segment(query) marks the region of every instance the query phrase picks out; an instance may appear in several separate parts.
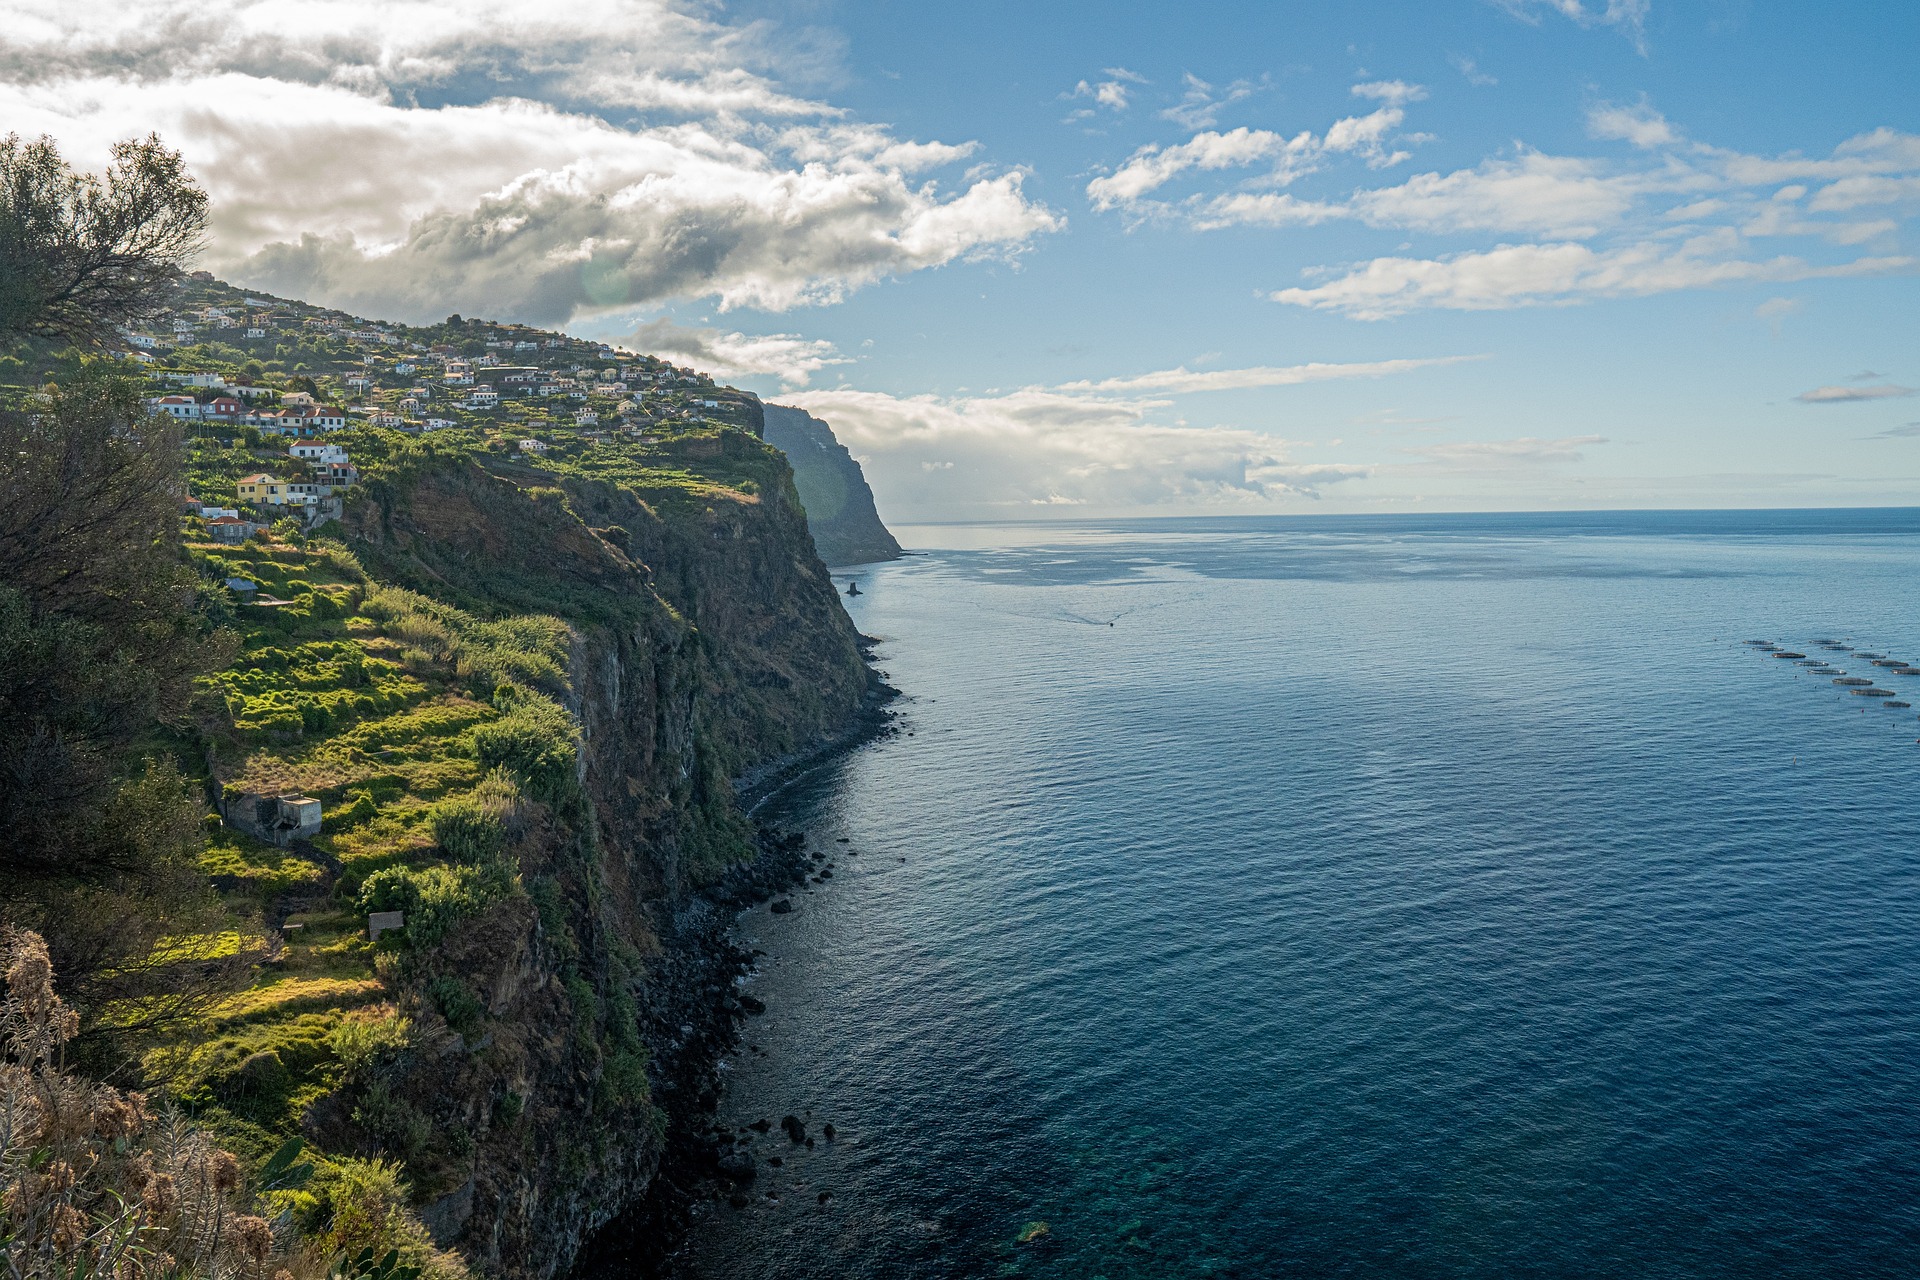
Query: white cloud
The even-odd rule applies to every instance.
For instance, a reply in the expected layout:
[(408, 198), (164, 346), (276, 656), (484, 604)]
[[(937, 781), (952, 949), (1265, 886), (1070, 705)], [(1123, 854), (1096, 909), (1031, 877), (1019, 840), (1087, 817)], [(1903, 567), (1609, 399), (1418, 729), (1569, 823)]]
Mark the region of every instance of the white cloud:
[(1618, 223), (1629, 210), (1640, 185), (1636, 179), (1604, 176), (1593, 162), (1526, 151), (1515, 161), (1488, 160), (1475, 169), (1417, 175), (1400, 186), (1357, 192), (1348, 207), (1372, 225), (1442, 232), (1470, 230), (1517, 231), (1583, 239)]
[(856, 454), (890, 507), (920, 518), (953, 518), (1005, 514), (1009, 507), (1067, 506), (1109, 513), (1161, 508), (1268, 504), (1288, 497), (1316, 497), (1326, 486), (1368, 475), (1371, 467), (1347, 463), (1306, 463), (1293, 459), (1288, 442), (1261, 431), (1164, 420), (1175, 396), (1204, 392), (1289, 386), (1341, 379), (1378, 378), (1484, 357), (1447, 357), (1194, 371), (1182, 368), (979, 396), (896, 396), (844, 387), (800, 392), (787, 397), (830, 422), (839, 438)]
[(878, 392), (838, 389), (799, 393), (788, 399), (831, 423), (837, 436), (859, 459), (890, 510), (903, 510), (920, 519), (958, 518), (1058, 506), (1109, 513), (1192, 505), (1266, 505), (1280, 498), (1314, 496), (1325, 487), (1369, 473), (1358, 464), (1294, 462), (1285, 440), (1238, 428), (1156, 424), (1149, 417), (1157, 402), (1031, 389), (989, 397), (893, 396)]
[(1804, 299), (1775, 296), (1757, 305), (1753, 311), (1756, 318), (1766, 321), (1776, 337), (1781, 333), (1785, 319), (1803, 309)]
[(686, 327), (663, 318), (643, 323), (617, 342), (630, 349), (671, 357), (722, 380), (762, 377), (776, 377), (785, 388), (804, 387), (815, 373), (826, 367), (853, 363), (839, 354), (833, 343), (792, 334), (751, 335), (708, 327)]
[(974, 257), (1014, 255), (1061, 220), (1024, 196), (1019, 173), (974, 172), (950, 188), (925, 175), (972, 154), (974, 145), (910, 140), (779, 88), (783, 59), (800, 57), (762, 25), (723, 26), (701, 9), (664, 0), (599, 0), (556, 8), (521, 0), (314, 3), (307, 0), (165, 0), (133, 10), (101, 0), (19, 0), (0, 34), (0, 117), (24, 133), (51, 132), (84, 164), (125, 133), (153, 128), (182, 150), (215, 199), (210, 267), (256, 285), (381, 315), (421, 320), (453, 310), (554, 324), (599, 308), (695, 296), (776, 309), (835, 300), (877, 279)]
[(1323, 381), (1381, 377), (1425, 368), (1481, 359), (1485, 356), (1451, 356), (1348, 363), (1318, 362), (1289, 366), (1263, 366), (1234, 369), (1192, 371), (1184, 367), (1145, 374), (1063, 384), (1054, 389), (1065, 392), (1182, 394), (1195, 392), (1289, 386)]
[(1402, 106), (1410, 102), (1423, 100), (1428, 96), (1425, 87), (1396, 79), (1357, 83), (1351, 86), (1350, 92), (1354, 96), (1370, 98), (1389, 106)]
[(1131, 104), (1131, 85), (1150, 83), (1146, 78), (1124, 68), (1115, 67), (1104, 69), (1109, 79), (1091, 82), (1081, 79), (1070, 92), (1061, 96), (1068, 99), (1092, 98), (1098, 105), (1115, 112), (1124, 112)]
[(1651, 0), (1606, 0), (1604, 6), (1589, 7), (1581, 0), (1491, 0), (1514, 16), (1538, 26), (1543, 11), (1557, 13), (1585, 27), (1603, 25), (1617, 28), (1633, 42), (1637, 51), (1644, 55), (1646, 51), (1644, 26), (1651, 7)]
[(1450, 64), (1474, 87), (1486, 87), (1495, 85), (1499, 82), (1495, 77), (1482, 71), (1474, 58), (1459, 55), (1449, 57)]
[(1255, 93), (1258, 87), (1249, 80), (1236, 80), (1222, 90), (1190, 73), (1183, 75), (1184, 92), (1180, 102), (1159, 112), (1161, 117), (1195, 131), (1212, 127), (1216, 123), (1220, 109)]
[(1802, 403), (1819, 404), (1847, 403), (1909, 397), (1916, 393), (1914, 388), (1890, 384), (1871, 386), (1851, 386), (1831, 385), (1818, 387), (1798, 395), (1794, 399)]
[(1809, 208), (1816, 212), (1832, 212), (1845, 211), (1860, 207), (1920, 203), (1920, 176), (1889, 177), (1875, 176), (1856, 176), (1839, 179), (1824, 187), (1809, 203)]
[(1312, 134), (1303, 133), (1289, 139), (1271, 131), (1250, 129), (1244, 126), (1225, 133), (1213, 131), (1201, 132), (1185, 143), (1163, 148), (1153, 143), (1139, 149), (1115, 173), (1093, 179), (1086, 188), (1095, 208), (1102, 211), (1135, 203), (1184, 172), (1195, 169), (1210, 170), (1240, 167), (1275, 157), (1306, 153), (1312, 146)]
[(1290, 137), (1271, 131), (1241, 127), (1224, 133), (1208, 130), (1182, 143), (1164, 147), (1154, 143), (1141, 147), (1113, 173), (1092, 179), (1085, 189), (1096, 211), (1139, 206), (1144, 198), (1186, 172), (1240, 168), (1271, 161), (1273, 166), (1265, 180), (1282, 186), (1317, 168), (1330, 154), (1357, 153), (1376, 165), (1404, 159), (1404, 153), (1387, 153), (1382, 144), (1386, 135), (1404, 121), (1404, 110), (1385, 106), (1366, 115), (1339, 119), (1320, 137), (1306, 130)]
[(1272, 294), (1273, 301), (1336, 312), (1358, 319), (1381, 319), (1419, 308), (1486, 310), (1545, 304), (1565, 304), (1601, 297), (1637, 296), (1750, 281), (1786, 282), (1819, 278), (1890, 274), (1920, 269), (1920, 260), (1904, 257), (1864, 259), (1838, 264), (1819, 264), (1792, 257), (1750, 260), (1731, 255), (1738, 242), (1731, 236), (1708, 235), (1676, 245), (1651, 240), (1601, 252), (1578, 243), (1508, 245), (1435, 259), (1378, 257), (1322, 285), (1284, 289)]
[(1663, 116), (1644, 101), (1636, 105), (1624, 106), (1607, 103), (1598, 104), (1588, 111), (1588, 130), (1595, 138), (1626, 141), (1636, 147), (1647, 149), (1675, 146), (1681, 142), (1681, 136)]

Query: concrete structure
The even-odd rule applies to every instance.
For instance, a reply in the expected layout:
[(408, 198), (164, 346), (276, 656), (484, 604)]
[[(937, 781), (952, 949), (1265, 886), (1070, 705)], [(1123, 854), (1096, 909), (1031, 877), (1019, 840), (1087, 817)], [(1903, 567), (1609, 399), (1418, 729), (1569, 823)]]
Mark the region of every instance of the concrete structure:
[(370, 942), (377, 942), (382, 933), (393, 930), (403, 930), (405, 925), (403, 911), (388, 911), (386, 912), (370, 912), (368, 918), (368, 936)]
[(285, 848), (298, 839), (307, 839), (319, 834), (322, 824), (322, 806), (319, 800), (292, 794), (269, 796), (240, 792), (226, 799), (222, 813), (228, 825), (265, 842)]

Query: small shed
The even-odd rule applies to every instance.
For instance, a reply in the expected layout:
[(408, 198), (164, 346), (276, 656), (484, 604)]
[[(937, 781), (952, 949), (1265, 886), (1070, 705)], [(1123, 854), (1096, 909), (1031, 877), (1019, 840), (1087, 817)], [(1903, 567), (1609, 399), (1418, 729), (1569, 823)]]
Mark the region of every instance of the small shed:
[(376, 942), (384, 932), (404, 929), (404, 912), (400, 911), (369, 912), (368, 921), (368, 936), (370, 942)]
[(319, 834), (322, 824), (322, 805), (319, 800), (299, 795), (287, 794), (271, 796), (242, 792), (225, 799), (223, 815), (229, 825), (265, 842), (284, 848), (299, 839), (307, 839)]

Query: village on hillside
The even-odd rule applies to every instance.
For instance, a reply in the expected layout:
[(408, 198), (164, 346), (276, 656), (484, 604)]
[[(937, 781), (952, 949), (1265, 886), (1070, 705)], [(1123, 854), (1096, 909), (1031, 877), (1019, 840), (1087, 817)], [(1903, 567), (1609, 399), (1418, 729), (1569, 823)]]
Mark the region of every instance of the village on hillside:
[(617, 445), (644, 447), (715, 429), (755, 430), (759, 417), (751, 396), (654, 357), (531, 327), (454, 317), (432, 327), (370, 322), (343, 312), (245, 291), (198, 271), (181, 284), (174, 305), (143, 329), (126, 331), (122, 356), (142, 364), (149, 380), (149, 406), (180, 421), (193, 447), (183, 511), (212, 542), (240, 543), (283, 519), (308, 530), (340, 515), (345, 491), (361, 478), (351, 450), (335, 438), (356, 428), (381, 428), (409, 435), (466, 432), (476, 448), (537, 463)]

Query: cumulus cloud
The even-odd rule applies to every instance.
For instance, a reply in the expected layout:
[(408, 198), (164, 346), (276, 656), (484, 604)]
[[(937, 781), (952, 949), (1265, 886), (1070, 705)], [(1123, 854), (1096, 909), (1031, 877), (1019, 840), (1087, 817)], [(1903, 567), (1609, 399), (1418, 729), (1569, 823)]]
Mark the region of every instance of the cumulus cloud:
[(1182, 368), (977, 396), (899, 396), (844, 387), (795, 393), (788, 398), (829, 421), (840, 439), (859, 457), (878, 491), (919, 519), (1004, 515), (1010, 509), (1062, 506), (1111, 513), (1174, 507), (1260, 505), (1287, 498), (1317, 497), (1327, 486), (1369, 475), (1374, 469), (1359, 463), (1310, 463), (1293, 459), (1287, 440), (1237, 426), (1196, 426), (1167, 416), (1176, 396), (1205, 392), (1289, 386), (1330, 380), (1385, 377), (1484, 357), (1453, 356), (1368, 362), (1324, 363), (1198, 371)]
[(780, 71), (809, 53), (760, 24), (724, 25), (690, 0), (600, 0), (557, 8), (520, 0), (341, 0), (162, 0), (133, 9), (99, 0), (19, 0), (0, 34), (0, 117), (22, 133), (52, 133), (84, 162), (137, 122), (180, 146), (215, 198), (210, 266), (255, 285), (383, 315), (422, 320), (453, 310), (554, 324), (599, 308), (700, 296), (773, 309), (833, 301), (877, 279), (980, 256), (1012, 256), (1062, 222), (1024, 194), (1019, 172), (973, 171), (949, 185), (933, 173), (973, 154), (974, 145), (911, 140), (780, 88)]
[[(1431, 257), (1388, 255), (1342, 269), (1314, 268), (1305, 273), (1311, 283), (1272, 293), (1274, 300), (1375, 319), (1419, 308), (1484, 309), (1566, 303), (1732, 284), (1891, 274), (1915, 270), (1916, 258), (1892, 253), (1865, 254), (1861, 245), (1893, 245), (1905, 219), (1920, 208), (1920, 137), (1882, 128), (1841, 142), (1828, 157), (1747, 155), (1690, 141), (1647, 103), (1631, 106), (1599, 105), (1587, 113), (1590, 133), (1629, 142), (1646, 155), (1622, 160), (1547, 155), (1520, 145), (1513, 157), (1492, 157), (1471, 168), (1415, 175), (1394, 186), (1363, 187), (1328, 197), (1270, 190), (1321, 168), (1330, 141), (1243, 130), (1234, 135), (1202, 134), (1181, 146), (1141, 149), (1113, 174), (1089, 185), (1097, 208), (1123, 207), (1203, 231), (1230, 226), (1281, 228), (1348, 220), (1383, 229), (1454, 236), (1488, 232), (1509, 240), (1485, 249)], [(1219, 193), (1197, 193), (1170, 204), (1149, 197), (1182, 172), (1273, 163), (1275, 176)], [(1757, 252), (1750, 240), (1801, 237), (1853, 252)]]
[(1528, 151), (1515, 160), (1487, 160), (1475, 169), (1417, 175), (1399, 186), (1357, 192), (1348, 203), (1349, 213), (1373, 225), (1448, 233), (1469, 230), (1537, 233), (1561, 237), (1586, 237), (1617, 224), (1630, 209), (1640, 184), (1635, 179), (1606, 176), (1591, 162)]
[(890, 507), (912, 511), (916, 518), (956, 518), (1060, 507), (1114, 513), (1177, 505), (1259, 505), (1290, 496), (1313, 497), (1327, 486), (1368, 474), (1368, 467), (1356, 464), (1298, 462), (1290, 458), (1286, 442), (1260, 432), (1236, 428), (1160, 424), (1149, 417), (1160, 402), (1036, 389), (983, 397), (900, 396), (849, 389), (809, 391), (789, 399), (831, 423), (838, 438), (857, 456)]
[(803, 387), (821, 368), (852, 363), (831, 342), (790, 334), (751, 335), (708, 327), (682, 326), (663, 318), (641, 323), (632, 333), (617, 340), (625, 348), (668, 356), (722, 380), (773, 376), (786, 388)]
[(1785, 282), (1822, 278), (1892, 274), (1920, 268), (1920, 260), (1906, 257), (1865, 258), (1837, 264), (1820, 264), (1789, 256), (1754, 261), (1732, 254), (1737, 242), (1712, 234), (1675, 245), (1653, 240), (1600, 251), (1578, 243), (1508, 245), (1433, 259), (1386, 257), (1373, 260), (1321, 285), (1283, 289), (1270, 295), (1276, 302), (1340, 313), (1358, 319), (1381, 319), (1419, 308), (1487, 310), (1553, 303), (1564, 304), (1597, 297), (1637, 296), (1750, 281)]
[(1350, 89), (1351, 95), (1376, 100), (1388, 106), (1402, 106), (1410, 102), (1425, 100), (1427, 92), (1423, 86), (1399, 80), (1381, 80), (1354, 84)]
[(1793, 398), (1801, 403), (1814, 404), (1831, 404), (1870, 401), (1907, 397), (1915, 394), (1914, 388), (1891, 384), (1869, 386), (1853, 386), (1831, 385), (1816, 387)]
[(1644, 101), (1636, 105), (1626, 106), (1607, 103), (1598, 104), (1588, 111), (1588, 130), (1595, 138), (1626, 141), (1634, 146), (1647, 149), (1671, 146), (1681, 142), (1681, 136), (1663, 116)]
[(1283, 186), (1318, 168), (1329, 156), (1353, 152), (1378, 165), (1404, 158), (1404, 153), (1388, 153), (1382, 145), (1385, 137), (1402, 123), (1406, 115), (1400, 107), (1383, 107), (1366, 115), (1339, 119), (1321, 136), (1306, 130), (1288, 137), (1273, 131), (1241, 127), (1224, 133), (1211, 130), (1197, 133), (1186, 142), (1167, 146), (1152, 143), (1137, 149), (1115, 172), (1092, 179), (1085, 189), (1096, 211), (1124, 208), (1140, 210), (1143, 199), (1186, 172), (1234, 169), (1272, 162), (1263, 181)]
[(1083, 79), (1077, 82), (1073, 90), (1062, 96), (1069, 99), (1091, 99), (1099, 106), (1114, 112), (1124, 112), (1131, 104), (1131, 85), (1151, 83), (1144, 77), (1124, 68), (1105, 68), (1107, 79), (1094, 81)]

